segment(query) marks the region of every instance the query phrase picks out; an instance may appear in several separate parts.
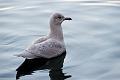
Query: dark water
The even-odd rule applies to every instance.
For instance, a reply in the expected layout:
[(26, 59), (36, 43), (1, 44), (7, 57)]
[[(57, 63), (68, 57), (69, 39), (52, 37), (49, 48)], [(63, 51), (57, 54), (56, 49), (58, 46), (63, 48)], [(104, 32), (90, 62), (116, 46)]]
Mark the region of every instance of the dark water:
[[(15, 57), (14, 54), (18, 54), (22, 52), (32, 41), (40, 36), (45, 35), (48, 33), (49, 29), (49, 25), (48, 23), (50, 15), (55, 12), (59, 12), (67, 16), (69, 16), (74, 20), (70, 21), (64, 22), (62, 26), (63, 26), (64, 35), (67, 51), (67, 53), (63, 64), (63, 68), (58, 71), (57, 73), (61, 73), (62, 77), (64, 77), (64, 75), (68, 75), (68, 78), (65, 80), (119, 80), (120, 78), (120, 39), (120, 2), (117, 0), (82, 0), (51, 0), (53, 1), (47, 0), (43, 0), (45, 1), (39, 0), (0, 0), (0, 80), (15, 80), (17, 71), (15, 71), (24, 61), (24, 59), (22, 58)], [(33, 73), (30, 75), (23, 76), (19, 79), (21, 80), (48, 80), (51, 78), (50, 74), (54, 75), (56, 72), (45, 69), (46, 70), (38, 70)], [(59, 77), (62, 78), (59, 75), (55, 77)], [(69, 77), (71, 75), (72, 77)]]

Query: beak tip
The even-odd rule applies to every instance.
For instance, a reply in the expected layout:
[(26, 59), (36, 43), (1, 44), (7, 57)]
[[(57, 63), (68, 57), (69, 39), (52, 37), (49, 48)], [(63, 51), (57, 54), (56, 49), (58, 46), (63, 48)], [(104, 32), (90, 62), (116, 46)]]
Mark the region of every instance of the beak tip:
[(72, 18), (69, 19), (72, 20)]

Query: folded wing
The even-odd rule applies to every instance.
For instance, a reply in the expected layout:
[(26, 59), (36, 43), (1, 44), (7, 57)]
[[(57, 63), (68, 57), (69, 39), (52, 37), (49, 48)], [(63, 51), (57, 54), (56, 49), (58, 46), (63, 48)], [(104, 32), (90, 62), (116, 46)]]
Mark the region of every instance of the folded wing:
[(21, 54), (17, 55), (20, 57), (29, 58), (36, 58), (40, 57), (49, 58), (55, 57), (61, 54), (65, 51), (65, 48), (64, 43), (61, 42), (53, 39), (49, 39), (45, 41), (40, 43), (34, 44), (33, 44), (28, 48)]

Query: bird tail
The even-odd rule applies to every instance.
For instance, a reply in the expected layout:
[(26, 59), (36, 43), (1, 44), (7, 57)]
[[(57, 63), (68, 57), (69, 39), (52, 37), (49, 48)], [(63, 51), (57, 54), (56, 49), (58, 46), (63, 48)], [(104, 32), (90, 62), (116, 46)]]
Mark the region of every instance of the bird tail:
[(31, 59), (35, 58), (35, 55), (32, 54), (26, 51), (22, 52), (24, 53), (19, 54), (15, 54), (14, 56), (21, 57), (29, 59)]

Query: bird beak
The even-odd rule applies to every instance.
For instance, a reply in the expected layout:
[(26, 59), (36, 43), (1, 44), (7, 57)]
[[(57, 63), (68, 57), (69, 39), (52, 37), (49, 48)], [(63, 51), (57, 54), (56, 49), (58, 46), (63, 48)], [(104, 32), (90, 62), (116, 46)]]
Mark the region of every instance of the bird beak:
[(65, 17), (64, 20), (73, 20), (69, 17)]

